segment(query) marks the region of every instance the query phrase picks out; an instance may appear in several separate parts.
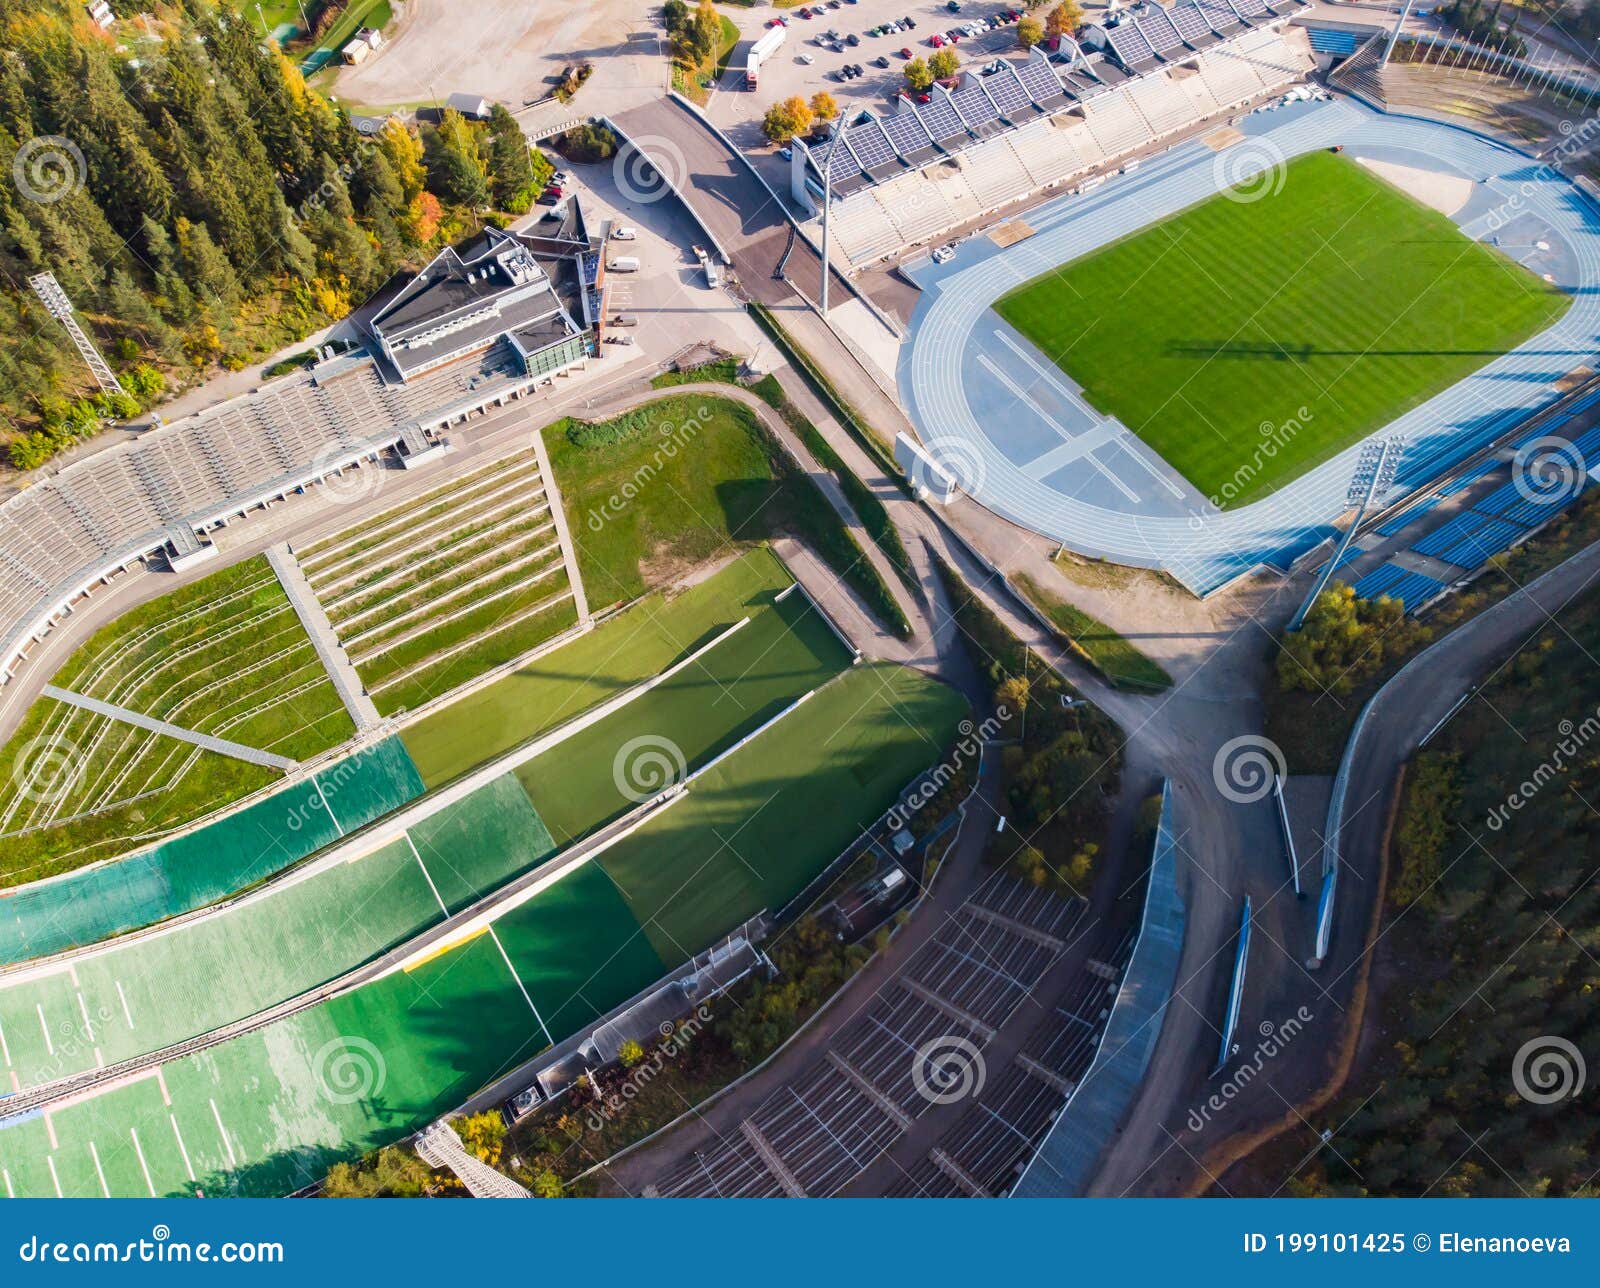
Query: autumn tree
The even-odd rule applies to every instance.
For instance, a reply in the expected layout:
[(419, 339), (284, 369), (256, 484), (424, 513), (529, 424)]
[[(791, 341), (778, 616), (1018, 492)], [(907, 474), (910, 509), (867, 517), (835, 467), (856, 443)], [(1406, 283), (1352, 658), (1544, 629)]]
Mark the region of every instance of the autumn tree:
[(813, 122), (813, 109), (804, 98), (795, 95), (774, 104), (768, 109), (763, 122), (763, 130), (769, 140), (777, 144), (786, 144), (796, 136), (808, 130)]
[(935, 79), (935, 75), (926, 59), (919, 55), (905, 64), (903, 70), (907, 85), (915, 92), (923, 92), (929, 89)]

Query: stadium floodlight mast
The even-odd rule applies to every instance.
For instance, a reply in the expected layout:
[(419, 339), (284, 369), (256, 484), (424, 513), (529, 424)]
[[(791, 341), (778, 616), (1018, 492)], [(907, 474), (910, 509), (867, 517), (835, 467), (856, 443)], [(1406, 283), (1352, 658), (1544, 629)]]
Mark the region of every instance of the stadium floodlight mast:
[(1406, 0), (1403, 8), (1392, 31), (1381, 61), (1381, 66), (1387, 66), (1405, 23), (1412, 10), (1414, 0)]
[(822, 251), (820, 305), (821, 315), (826, 318), (829, 308), (830, 248), (829, 231), (829, 214), (831, 203), (831, 175), (834, 159), (843, 143), (848, 124), (845, 118), (841, 117), (839, 125), (832, 138), (823, 170)]
[(102, 392), (120, 394), (125, 392), (118, 379), (96, 347), (77, 322), (72, 304), (52, 272), (47, 271), (28, 277), (29, 285), (51, 315), (63, 325), (95, 378)]
[(1288, 625), (1288, 631), (1294, 632), (1300, 629), (1313, 604), (1326, 586), (1356, 534), (1369, 505), (1392, 486), (1400, 464), (1404, 440), (1400, 435), (1390, 435), (1366, 445), (1362, 450), (1347, 492), (1347, 505), (1356, 507), (1356, 513), (1315, 583)]

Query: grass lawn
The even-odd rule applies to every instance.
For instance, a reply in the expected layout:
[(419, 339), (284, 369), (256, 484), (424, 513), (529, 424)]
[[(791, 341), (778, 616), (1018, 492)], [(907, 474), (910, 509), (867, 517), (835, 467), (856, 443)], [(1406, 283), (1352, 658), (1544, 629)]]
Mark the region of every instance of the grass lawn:
[(429, 790), (551, 729), (662, 670), (790, 584), (791, 579), (773, 553), (760, 548), (747, 553), (706, 580), (670, 598), (654, 593), (588, 633), (420, 720), (405, 731), (402, 739)]
[(546, 429), (545, 440), (577, 549), (581, 574), (591, 606), (630, 600), (657, 586), (667, 585), (735, 544), (790, 533), (799, 535), (894, 628), (909, 633), (892, 594), (820, 490), (798, 470), (748, 407), (726, 400), (696, 395), (669, 396), (599, 425), (567, 419)]
[(1116, 687), (1142, 692), (1158, 692), (1171, 686), (1171, 677), (1162, 667), (1113, 629), (1043, 588), (1030, 578), (1019, 574), (1013, 579), (1026, 597), (1046, 616), (1074, 650)]
[(1081, 385), (1092, 405), (1124, 424), (1223, 508), (1259, 499), (1550, 325), (1569, 305), (1565, 297), (1495, 250), (1466, 238), (1446, 216), (1424, 207), (1343, 156), (1318, 151), (1290, 162), (1281, 191), (1250, 203), (1217, 197), (1040, 277), (1000, 298), (995, 309)]
[(825, 622), (798, 592), (782, 603), (753, 609), (751, 622), (699, 659), (608, 718), (588, 727), (517, 770), (517, 775), (559, 844), (567, 844), (626, 811), (635, 801), (623, 788), (645, 790), (667, 784), (631, 771), (627, 747), (637, 738), (661, 740), (675, 748), (686, 770), (697, 767), (850, 664), (850, 656)]
[[(265, 560), (257, 556), (136, 608), (90, 636), (53, 679), (59, 687), (177, 725), (304, 761), (353, 737), (354, 729), (297, 618)], [(278, 773), (43, 696), (30, 707), (13, 737), (0, 748), (0, 885), (59, 871), (132, 848), (270, 784)], [(41, 779), (53, 764), (60, 774)]]
[(890, 664), (864, 664), (845, 673), (794, 713), (697, 780), (684, 799), (607, 851), (598, 861), (618, 884), (660, 956), (670, 964), (702, 949), (762, 909), (778, 912), (890, 804), (910, 779), (941, 756), (968, 708), (961, 695), (913, 670)]

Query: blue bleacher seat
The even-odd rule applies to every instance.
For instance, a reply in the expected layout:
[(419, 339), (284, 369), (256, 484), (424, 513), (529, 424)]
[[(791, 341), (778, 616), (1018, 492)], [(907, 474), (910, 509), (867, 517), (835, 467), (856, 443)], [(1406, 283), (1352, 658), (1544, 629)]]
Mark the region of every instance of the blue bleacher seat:
[(1429, 497), (1420, 503), (1409, 506), (1399, 513), (1385, 520), (1376, 530), (1380, 536), (1392, 536), (1439, 505), (1445, 497), (1441, 494)]
[(1390, 561), (1362, 578), (1353, 588), (1358, 597), (1369, 600), (1384, 597), (1399, 600), (1408, 612), (1413, 612), (1444, 589), (1445, 583), (1420, 573), (1407, 570)]
[(1500, 466), (1498, 461), (1490, 459), (1473, 467), (1458, 478), (1443, 487), (1440, 491), (1442, 498), (1457, 494)]

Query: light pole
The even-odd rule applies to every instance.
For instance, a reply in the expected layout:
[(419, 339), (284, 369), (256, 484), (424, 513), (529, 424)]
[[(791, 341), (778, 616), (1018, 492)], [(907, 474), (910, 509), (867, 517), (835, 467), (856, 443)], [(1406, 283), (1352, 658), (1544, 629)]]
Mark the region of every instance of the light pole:
[(829, 309), (830, 245), (829, 214), (831, 203), (831, 175), (834, 159), (843, 144), (847, 125), (841, 116), (839, 126), (833, 137), (823, 169), (822, 254), (822, 273), (820, 311), (825, 319)]

